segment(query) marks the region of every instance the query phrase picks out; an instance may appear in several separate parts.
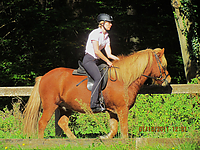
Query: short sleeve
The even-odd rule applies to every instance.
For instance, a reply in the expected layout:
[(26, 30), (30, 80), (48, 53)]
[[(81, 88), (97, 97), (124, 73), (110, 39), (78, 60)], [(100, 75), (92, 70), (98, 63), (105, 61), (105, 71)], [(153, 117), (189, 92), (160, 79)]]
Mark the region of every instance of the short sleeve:
[(98, 32), (93, 31), (93, 33), (92, 31), (89, 38), (92, 42), (94, 39), (95, 41), (99, 41), (99, 36)]

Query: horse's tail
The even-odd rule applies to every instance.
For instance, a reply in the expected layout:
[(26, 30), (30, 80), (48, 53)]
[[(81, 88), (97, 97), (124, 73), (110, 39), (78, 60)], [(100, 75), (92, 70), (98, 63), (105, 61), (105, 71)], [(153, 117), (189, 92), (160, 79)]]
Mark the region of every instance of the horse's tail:
[(39, 87), (40, 81), (42, 77), (43, 76), (40, 76), (36, 78), (36, 82), (30, 97), (25, 107), (25, 111), (23, 112), (24, 118), (24, 134), (28, 136), (30, 136), (36, 133), (37, 133), (38, 127), (38, 122), (40, 114), (41, 107), (41, 103), (39, 91)]

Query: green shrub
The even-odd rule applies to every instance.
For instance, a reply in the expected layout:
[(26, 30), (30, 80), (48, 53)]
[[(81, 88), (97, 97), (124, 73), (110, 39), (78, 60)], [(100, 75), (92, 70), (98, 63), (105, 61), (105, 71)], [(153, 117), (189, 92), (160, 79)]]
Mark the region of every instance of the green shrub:
[(22, 127), (23, 123), (22, 125), (23, 120), (22, 115), (20, 111), (20, 106), (21, 102), (19, 99), (18, 102), (12, 104), (13, 108), (12, 110), (8, 110), (8, 108), (6, 107), (2, 110), (4, 111), (0, 111), (0, 138), (24, 138), (22, 133), (23, 125)]
[[(142, 95), (138, 95), (136, 102), (134, 106), (129, 112), (128, 120), (129, 132), (129, 137), (167, 137), (172, 138), (193, 137), (198, 136), (200, 128), (200, 115), (199, 96), (190, 94), (176, 94), (168, 95), (170, 94), (162, 95), (155, 94), (153, 95)], [(109, 117), (108, 113), (101, 113), (92, 115), (90, 114), (81, 114), (74, 112), (70, 120), (69, 125), (71, 129), (78, 138), (92, 138), (107, 134), (110, 130), (109, 123)], [(9, 111), (6, 106), (0, 113), (0, 138), (25, 138), (22, 133), (23, 127), (22, 121), (23, 121), (21, 112), (20, 107), (21, 102), (19, 100), (17, 103), (13, 103), (13, 109)], [(55, 137), (55, 121), (53, 116), (48, 124), (44, 134), (44, 138), (50, 138)], [(145, 130), (139, 131), (142, 127), (151, 129), (146, 131)], [(156, 132), (151, 130), (153, 126), (154, 130), (157, 126)], [(116, 137), (120, 137), (120, 131), (119, 131)], [(165, 128), (162, 132), (160, 131), (161, 127)]]
[[(192, 137), (191, 133), (197, 133), (200, 128), (200, 115), (199, 98), (197, 95), (185, 94), (159, 95), (156, 94), (152, 95), (139, 95), (136, 102), (134, 106), (130, 111), (129, 119), (128, 124), (129, 122), (129, 134), (139, 137), (141, 136), (146, 137)], [(161, 127), (163, 127), (163, 132), (160, 131)], [(139, 129), (144, 128), (139, 133)], [(155, 127), (157, 127), (155, 131)], [(153, 128), (154, 130), (151, 130)], [(150, 126), (150, 130), (149, 129)]]
[(74, 131), (75, 135), (79, 135), (81, 137), (96, 137), (98, 135), (107, 134), (109, 131), (109, 117), (108, 113), (90, 114), (88, 114), (74, 113), (72, 117), (75, 119), (72, 119), (71, 117), (69, 124), (72, 130)]

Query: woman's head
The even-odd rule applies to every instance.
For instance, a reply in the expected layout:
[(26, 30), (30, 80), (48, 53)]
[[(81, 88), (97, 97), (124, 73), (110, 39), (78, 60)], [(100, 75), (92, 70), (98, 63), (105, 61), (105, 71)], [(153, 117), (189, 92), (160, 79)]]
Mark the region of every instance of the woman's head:
[(105, 21), (101, 21), (99, 24), (100, 29), (101, 28), (104, 28), (106, 30), (110, 30), (112, 26), (112, 23), (108, 21), (103, 22)]
[(102, 13), (98, 15), (97, 18), (97, 22), (99, 23), (99, 27), (101, 28), (104, 27), (104, 29), (109, 30), (110, 30), (110, 29), (112, 25), (111, 21), (112, 22), (113, 21), (113, 17), (107, 14), (103, 13)]

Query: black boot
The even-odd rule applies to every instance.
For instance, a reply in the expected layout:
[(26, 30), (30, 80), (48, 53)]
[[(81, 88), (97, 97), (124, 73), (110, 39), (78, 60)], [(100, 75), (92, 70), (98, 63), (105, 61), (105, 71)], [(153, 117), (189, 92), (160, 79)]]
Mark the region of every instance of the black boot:
[(95, 107), (97, 108), (92, 108), (92, 112), (95, 113), (100, 112), (104, 112), (106, 109), (102, 107)]

